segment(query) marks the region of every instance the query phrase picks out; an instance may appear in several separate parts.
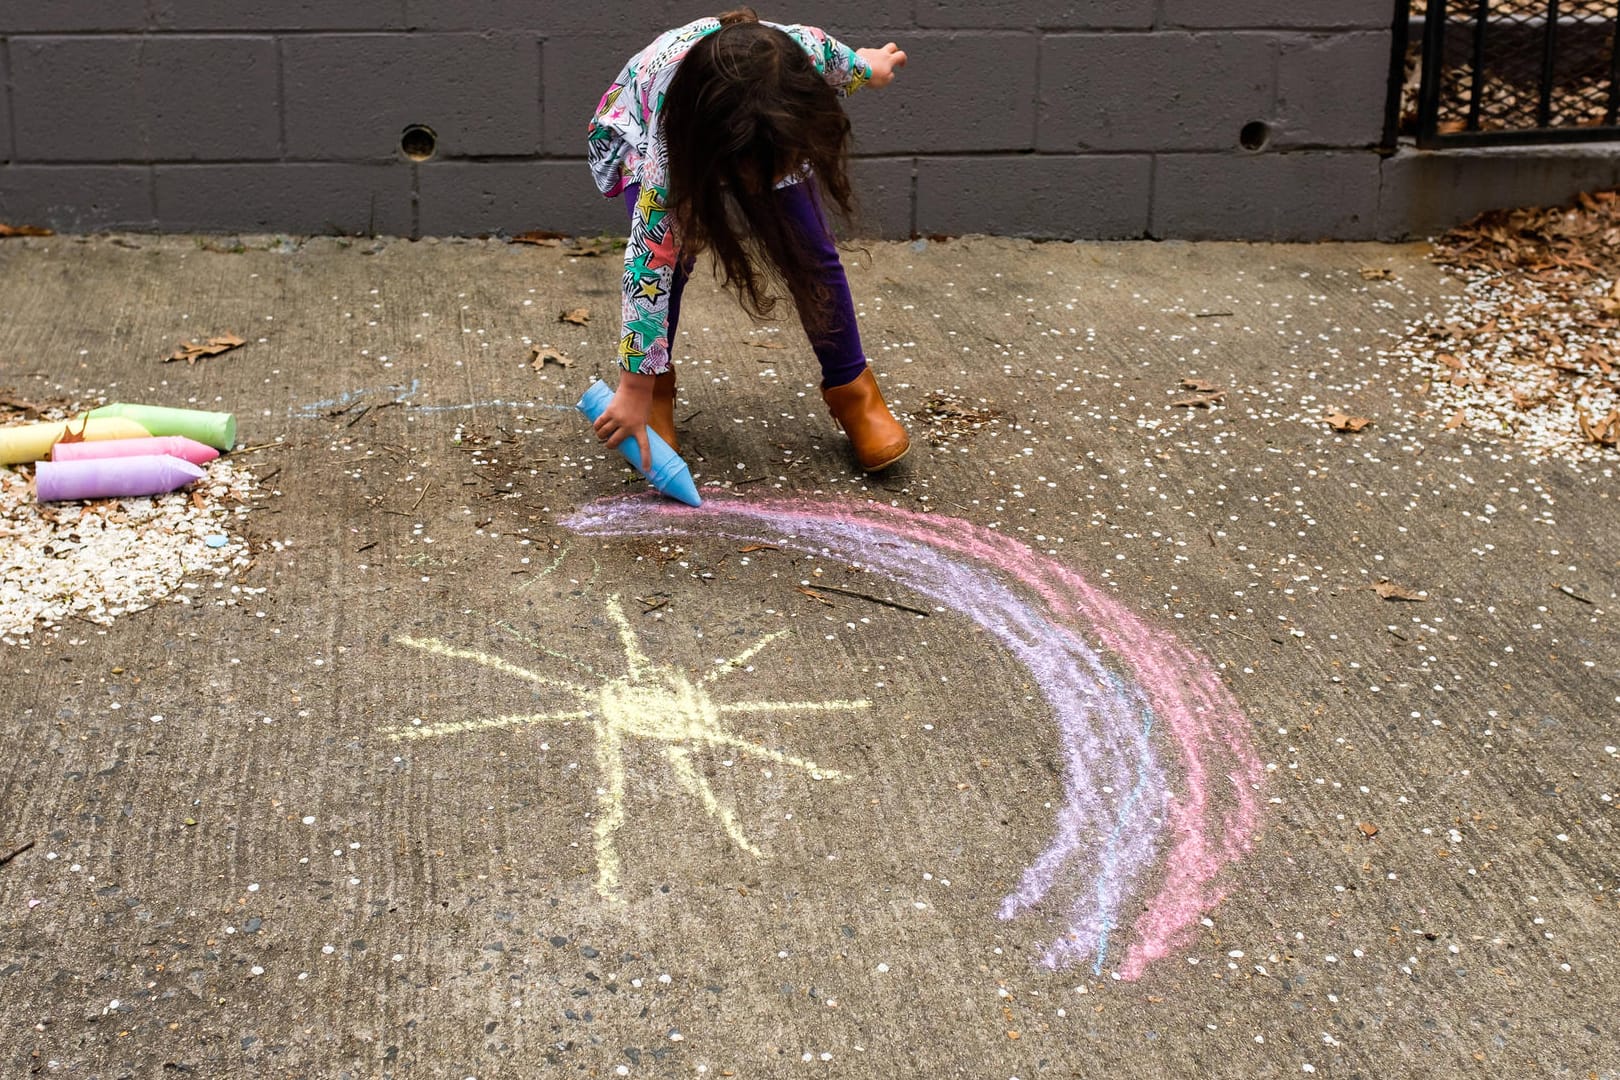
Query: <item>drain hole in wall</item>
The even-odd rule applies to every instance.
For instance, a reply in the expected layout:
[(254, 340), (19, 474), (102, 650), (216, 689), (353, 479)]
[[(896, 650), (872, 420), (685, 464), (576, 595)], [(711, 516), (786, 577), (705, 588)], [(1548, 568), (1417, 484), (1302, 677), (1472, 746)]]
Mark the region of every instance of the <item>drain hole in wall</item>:
[(1261, 121), (1254, 121), (1245, 125), (1240, 132), (1240, 144), (1245, 150), (1257, 151), (1263, 149), (1269, 141), (1271, 134), (1269, 125)]
[(436, 151), (436, 135), (433, 130), (425, 125), (411, 124), (404, 129), (400, 144), (402, 152), (410, 159), (416, 161), (425, 161), (433, 157)]

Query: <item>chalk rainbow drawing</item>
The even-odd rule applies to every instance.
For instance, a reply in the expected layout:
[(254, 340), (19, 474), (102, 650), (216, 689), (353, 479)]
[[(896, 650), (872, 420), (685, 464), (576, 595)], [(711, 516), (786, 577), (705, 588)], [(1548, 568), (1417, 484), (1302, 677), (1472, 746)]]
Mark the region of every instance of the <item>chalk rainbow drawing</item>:
[[(652, 496), (603, 500), (575, 513), (561, 523), (585, 536), (692, 535), (762, 543), (840, 559), (917, 592), (981, 625), (1030, 671), (1055, 718), (1064, 769), (1064, 802), (1056, 814), (1055, 835), (999, 907), (1000, 918), (1013, 919), (1038, 905), (1059, 907), (1066, 931), (1042, 949), (1042, 962), (1053, 969), (1091, 961), (1098, 975), (1106, 968), (1111, 935), (1128, 930), (1131, 936), (1117, 974), (1132, 980), (1188, 936), (1196, 921), (1224, 897), (1226, 872), (1251, 848), (1258, 823), (1262, 766), (1250, 740), (1247, 721), (1207, 661), (1073, 571), (1012, 537), (953, 518), (840, 499), (728, 498), (715, 490), (698, 509)], [(1147, 879), (1156, 868), (1162, 884), (1144, 900)]]
[(596, 891), (608, 903), (621, 906), (621, 864), (613, 838), (625, 820), (627, 778), (623, 744), (632, 738), (657, 744), (678, 786), (697, 799), (734, 843), (757, 858), (762, 855), (743, 830), (733, 809), (723, 803), (691, 760), (694, 750), (705, 747), (736, 751), (756, 759), (802, 771), (815, 780), (843, 780), (845, 775), (806, 758), (790, 755), (737, 737), (726, 727), (725, 714), (784, 712), (796, 714), (867, 709), (870, 701), (716, 701), (707, 687), (739, 669), (788, 631), (773, 631), (695, 680), (677, 666), (655, 663), (646, 656), (623, 612), (618, 595), (607, 597), (606, 610), (618, 633), (626, 667), (623, 676), (608, 677), (552, 648), (531, 642), (537, 651), (581, 670), (600, 682), (591, 687), (526, 668), (493, 654), (453, 646), (438, 638), (394, 637), (395, 643), (447, 659), (469, 661), (513, 678), (557, 691), (572, 699), (577, 708), (406, 725), (387, 732), (390, 740), (411, 741), (493, 729), (583, 721), (591, 724), (599, 783), (593, 832), (597, 868)]

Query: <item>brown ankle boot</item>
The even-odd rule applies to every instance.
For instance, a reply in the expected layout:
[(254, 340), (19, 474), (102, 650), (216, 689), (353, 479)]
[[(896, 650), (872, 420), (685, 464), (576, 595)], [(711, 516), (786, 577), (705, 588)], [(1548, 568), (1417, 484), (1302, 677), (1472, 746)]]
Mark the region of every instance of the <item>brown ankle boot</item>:
[(674, 405), (676, 386), (676, 372), (672, 369), (656, 376), (653, 392), (652, 407), (648, 425), (675, 451), (679, 453), (679, 448), (674, 419)]
[(909, 438), (905, 430), (893, 416), (883, 397), (870, 367), (851, 383), (821, 391), (832, 415), (849, 437), (861, 468), (867, 472), (879, 471), (900, 460), (909, 450)]

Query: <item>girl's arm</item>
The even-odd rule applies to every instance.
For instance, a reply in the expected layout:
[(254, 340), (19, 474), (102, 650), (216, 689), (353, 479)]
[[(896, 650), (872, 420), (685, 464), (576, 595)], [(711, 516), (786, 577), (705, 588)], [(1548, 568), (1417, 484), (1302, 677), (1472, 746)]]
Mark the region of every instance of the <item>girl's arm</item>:
[(880, 88), (892, 82), (898, 69), (906, 65), (908, 55), (899, 48), (897, 44), (891, 42), (886, 44), (880, 49), (856, 49), (857, 56), (867, 64), (871, 72), (868, 82), (873, 88)]
[(645, 429), (651, 411), (652, 389), (656, 375), (669, 369), (668, 308), (678, 255), (667, 211), (667, 194), (662, 186), (644, 180), (633, 212), (622, 277), (622, 325), (619, 349), (621, 376), (612, 401), (592, 427), (597, 435), (610, 448), (631, 437), (639, 443), (644, 470), (651, 467)]
[(796, 39), (809, 55), (827, 82), (838, 90), (842, 96), (847, 96), (869, 83), (874, 86), (884, 86), (893, 80), (895, 70), (906, 63), (906, 55), (892, 42), (879, 49), (852, 49), (817, 27), (793, 25), (777, 27)]

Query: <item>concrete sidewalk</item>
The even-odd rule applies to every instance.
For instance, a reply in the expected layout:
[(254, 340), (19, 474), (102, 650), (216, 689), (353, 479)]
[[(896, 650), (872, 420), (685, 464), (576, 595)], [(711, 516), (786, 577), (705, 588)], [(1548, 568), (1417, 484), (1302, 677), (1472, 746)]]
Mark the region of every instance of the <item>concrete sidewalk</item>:
[[(856, 474), (815, 390), (814, 361), (795, 327), (756, 327), (700, 279), (682, 316), (680, 435), (707, 502), (690, 515), (663, 506), (594, 442), (571, 404), (616, 355), (618, 256), (488, 242), (53, 237), (0, 243), (0, 389), (37, 402), (136, 401), (235, 410), (260, 499), (233, 536), (254, 554), (237, 587), (50, 634), (0, 653), (0, 856), (34, 843), (0, 868), (0, 1042), (6, 1075), (420, 1077), (1619, 1076), (1613, 792), (1620, 784), (1613, 465), (1538, 459), (1425, 411), (1426, 376), (1380, 355), (1412, 319), (1458, 297), (1422, 247), (1042, 244), (984, 239), (871, 245), (848, 261), (869, 355), (916, 448), (877, 480)], [(250, 343), (193, 366), (161, 362), (178, 341), (231, 331)], [(1374, 420), (1357, 435), (1322, 422), (1338, 410)], [(574, 362), (531, 369), (531, 346), (552, 346)]]

